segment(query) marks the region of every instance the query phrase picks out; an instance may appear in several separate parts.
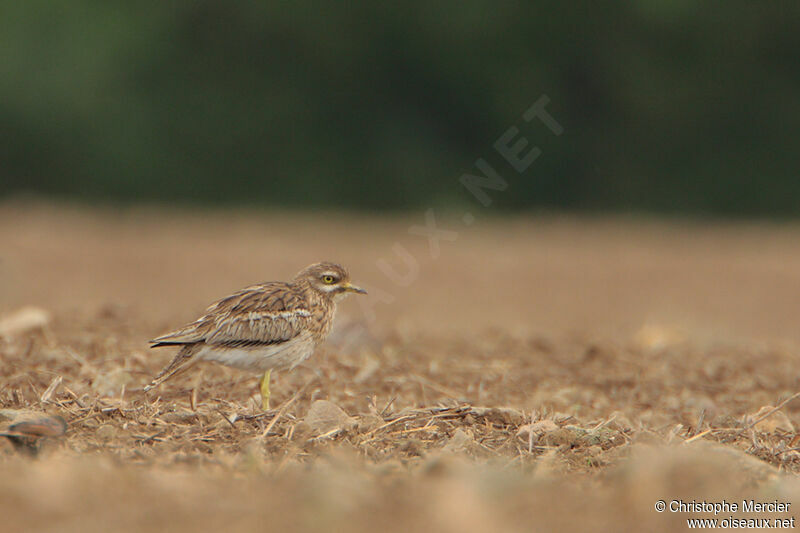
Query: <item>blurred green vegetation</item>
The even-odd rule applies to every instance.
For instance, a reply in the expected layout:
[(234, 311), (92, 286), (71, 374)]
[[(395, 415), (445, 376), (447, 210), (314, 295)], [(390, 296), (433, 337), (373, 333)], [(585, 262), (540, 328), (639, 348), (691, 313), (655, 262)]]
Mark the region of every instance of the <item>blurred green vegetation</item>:
[[(451, 205), (473, 201), (457, 180), (483, 156), (510, 182), (508, 192), (491, 194), (500, 209), (545, 208), (792, 216), (800, 211), (800, 2), (650, 0), (598, 2), (493, 2), (481, 0), (385, 3), (362, 0), (348, 3), (183, 1), (165, 2), (4, 2), (0, 11), (0, 195), (28, 192), (89, 200), (187, 202), (372, 209)], [(516, 174), (491, 147), (509, 126), (516, 126), (543, 154), (523, 175)], [(550, 96), (549, 110), (566, 129), (558, 138), (537, 122), (523, 123), (520, 116), (542, 93)]]

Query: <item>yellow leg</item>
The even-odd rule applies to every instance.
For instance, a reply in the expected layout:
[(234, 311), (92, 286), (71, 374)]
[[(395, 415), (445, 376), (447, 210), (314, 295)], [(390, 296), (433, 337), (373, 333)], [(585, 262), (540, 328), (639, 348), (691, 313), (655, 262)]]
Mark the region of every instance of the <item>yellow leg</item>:
[(262, 407), (265, 411), (269, 410), (270, 390), (269, 386), (270, 384), (271, 370), (265, 371), (265, 373), (261, 381), (260, 387), (262, 398)]

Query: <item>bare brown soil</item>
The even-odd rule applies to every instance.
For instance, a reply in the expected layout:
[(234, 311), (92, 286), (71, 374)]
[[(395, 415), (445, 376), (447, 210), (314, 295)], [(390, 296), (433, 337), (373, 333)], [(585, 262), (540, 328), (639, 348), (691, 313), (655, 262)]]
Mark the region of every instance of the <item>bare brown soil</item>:
[[(348, 531), (438, 531), (627, 530), (672, 531), (686, 529), (687, 514), (654, 511), (656, 500), (794, 500), (800, 492), (800, 439), (794, 430), (800, 423), (798, 364), (800, 300), (800, 226), (546, 217), (478, 220), (469, 228), (442, 214), (440, 225), (460, 232), (455, 242), (442, 241), (439, 257), (408, 227), (425, 223), (422, 215), (387, 218), (293, 213), (169, 212), (157, 209), (97, 210), (15, 203), (0, 208), (0, 432), (18, 417), (62, 416), (69, 426), (64, 436), (41, 439), (32, 449), (0, 441), (0, 512), (9, 530), (92, 531), (294, 529)], [(301, 368), (273, 377), (273, 412), (258, 409), (256, 376), (209, 364), (198, 365), (146, 395), (140, 389), (173, 354), (148, 350), (147, 340), (194, 318), (209, 302), (252, 282), (290, 277), (302, 267), (316, 260), (340, 260), (371, 293), (366, 299), (345, 301), (330, 341)], [(26, 306), (47, 324), (24, 327)], [(399, 243), (413, 259), (411, 271), (392, 247)], [(794, 509), (758, 517), (792, 517)]]

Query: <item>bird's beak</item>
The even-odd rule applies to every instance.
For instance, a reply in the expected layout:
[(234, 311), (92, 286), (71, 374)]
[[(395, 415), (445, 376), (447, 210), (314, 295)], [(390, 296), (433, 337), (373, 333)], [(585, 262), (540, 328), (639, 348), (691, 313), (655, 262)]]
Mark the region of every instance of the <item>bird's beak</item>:
[(346, 291), (353, 292), (360, 294), (367, 294), (367, 291), (364, 289), (354, 285), (348, 282), (344, 287)]

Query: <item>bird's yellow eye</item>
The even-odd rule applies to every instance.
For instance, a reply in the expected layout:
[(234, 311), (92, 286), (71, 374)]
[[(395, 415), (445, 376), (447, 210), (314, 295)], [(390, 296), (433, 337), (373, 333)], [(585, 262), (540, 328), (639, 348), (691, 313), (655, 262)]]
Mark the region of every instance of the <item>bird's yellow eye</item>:
[(322, 277), (322, 281), (327, 284), (333, 284), (335, 280), (334, 276), (330, 275), (325, 275)]

